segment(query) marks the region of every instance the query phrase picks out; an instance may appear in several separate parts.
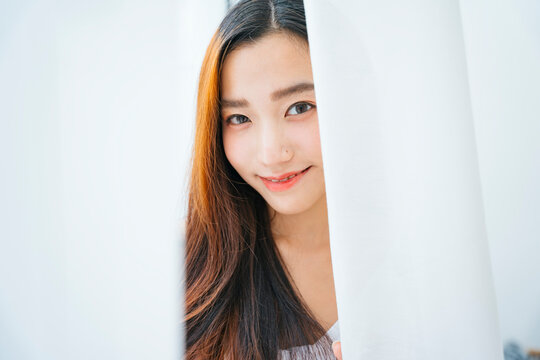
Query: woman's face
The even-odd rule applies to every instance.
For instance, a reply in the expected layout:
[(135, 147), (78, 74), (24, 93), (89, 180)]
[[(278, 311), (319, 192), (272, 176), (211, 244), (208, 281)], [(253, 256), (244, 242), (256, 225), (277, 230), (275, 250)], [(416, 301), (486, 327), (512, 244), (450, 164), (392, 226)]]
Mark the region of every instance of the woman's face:
[[(311, 64), (307, 44), (300, 39), (284, 33), (275, 33), (266, 36), (251, 44), (243, 45), (231, 52), (224, 61), (221, 82), (221, 118), (223, 129), (223, 140), (226, 157), (242, 178), (264, 198), (270, 207), (280, 214), (296, 214), (306, 211), (324, 198), (325, 188), (316, 105)], [(277, 180), (291, 176), (295, 176), (286, 181), (272, 182), (269, 178)]]

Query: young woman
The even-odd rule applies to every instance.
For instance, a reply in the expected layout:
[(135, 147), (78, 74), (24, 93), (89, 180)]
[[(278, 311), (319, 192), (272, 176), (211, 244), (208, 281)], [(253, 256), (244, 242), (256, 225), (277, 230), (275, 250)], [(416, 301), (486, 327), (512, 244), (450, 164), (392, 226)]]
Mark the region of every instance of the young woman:
[(334, 359), (332, 344), (339, 336), (329, 240), (325, 186), (315, 97), (304, 11), (302, 0), (244, 0), (233, 7), (222, 21), (207, 50), (200, 73), (195, 135), (186, 226), (186, 266), (185, 303), (186, 359)]

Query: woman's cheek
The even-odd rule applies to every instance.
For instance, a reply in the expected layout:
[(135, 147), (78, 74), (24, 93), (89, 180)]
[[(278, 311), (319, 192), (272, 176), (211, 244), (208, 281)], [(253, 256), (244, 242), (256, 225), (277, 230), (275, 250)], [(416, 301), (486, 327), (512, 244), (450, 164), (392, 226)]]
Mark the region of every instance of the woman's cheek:
[(223, 141), (225, 153), (228, 160), (238, 173), (241, 175), (246, 171), (245, 167), (246, 159), (246, 155), (251, 153), (246, 147), (245, 141), (242, 137), (235, 134), (230, 131), (224, 133)]
[(292, 137), (303, 151), (303, 153), (315, 155), (320, 152), (320, 137), (318, 123), (316, 118), (314, 119), (310, 119), (310, 121), (296, 124), (292, 129)]

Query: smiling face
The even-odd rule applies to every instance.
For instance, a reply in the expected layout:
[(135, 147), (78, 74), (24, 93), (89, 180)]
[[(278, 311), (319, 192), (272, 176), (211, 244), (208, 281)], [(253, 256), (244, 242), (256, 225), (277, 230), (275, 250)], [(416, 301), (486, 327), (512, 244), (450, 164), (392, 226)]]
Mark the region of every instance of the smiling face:
[[(223, 64), (221, 82), (221, 118), (223, 130), (223, 140), (226, 157), (241, 177), (261, 195), (272, 209), (281, 214), (298, 214), (308, 210), (325, 199), (325, 188), (318, 122), (311, 64), (307, 44), (300, 38), (282, 32), (267, 35), (253, 43), (243, 45), (228, 54)], [(293, 176), (287, 181), (278, 180)]]

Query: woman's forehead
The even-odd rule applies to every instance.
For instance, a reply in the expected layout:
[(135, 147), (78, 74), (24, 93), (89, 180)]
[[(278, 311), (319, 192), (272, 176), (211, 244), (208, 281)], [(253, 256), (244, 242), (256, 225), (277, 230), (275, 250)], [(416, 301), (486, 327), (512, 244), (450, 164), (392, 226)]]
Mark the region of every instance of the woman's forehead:
[(300, 82), (312, 82), (312, 70), (308, 47), (296, 38), (284, 33), (273, 33), (260, 39), (255, 42), (243, 45), (228, 54), (223, 64), (220, 84), (222, 96), (227, 97), (245, 96), (251, 92), (272, 92), (276, 89)]

